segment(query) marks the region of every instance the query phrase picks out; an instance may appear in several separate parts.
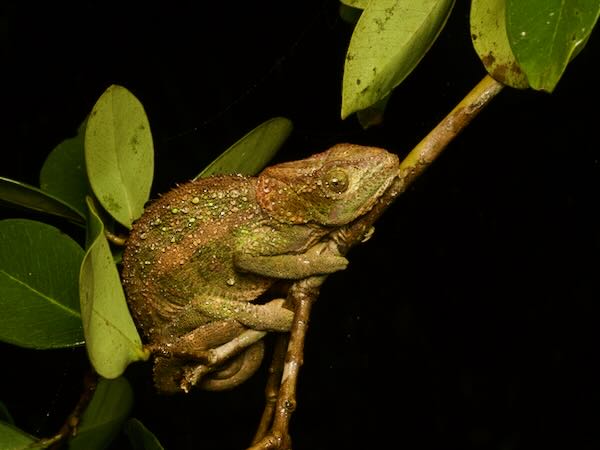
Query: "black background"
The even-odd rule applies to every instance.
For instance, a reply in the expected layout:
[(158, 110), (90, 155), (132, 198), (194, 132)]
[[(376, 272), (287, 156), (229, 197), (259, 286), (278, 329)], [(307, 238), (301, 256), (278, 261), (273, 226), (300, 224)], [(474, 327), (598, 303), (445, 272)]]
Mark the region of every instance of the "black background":
[[(383, 216), (371, 241), (352, 251), (348, 271), (330, 276), (313, 311), (292, 428), (295, 449), (357, 448), (464, 449), (599, 448), (598, 407), (598, 255), (600, 150), (597, 143), (598, 40), (595, 34), (551, 95), (505, 89), (413, 187)], [(440, 38), (415, 71), (394, 91), (383, 126), (364, 132), (353, 117), (343, 122), (339, 118), (342, 66), (352, 28), (338, 18), (336, 1), (127, 3), (82, 1), (72, 5), (1, 1), (0, 175), (35, 184), (46, 155), (63, 139), (72, 135), (103, 90), (114, 83), (128, 87), (146, 106), (157, 150), (153, 196), (190, 177), (254, 126), (275, 115), (292, 119), (296, 129), (276, 160), (301, 158), (340, 142), (378, 145), (403, 156), (485, 75), (469, 39), (467, 2), (459, 2)], [(148, 365), (139, 364), (127, 371), (137, 396), (133, 414), (155, 433), (166, 449), (237, 449), (248, 444), (261, 412), (265, 370), (234, 391), (163, 398), (153, 392)], [(40, 436), (54, 433), (76, 400), (85, 363), (84, 349), (39, 352), (1, 345), (0, 396), (21, 428)], [(81, 239), (81, 233), (61, 222), (40, 218)], [(38, 217), (3, 207), (1, 217)], [(112, 448), (127, 448), (122, 437)]]

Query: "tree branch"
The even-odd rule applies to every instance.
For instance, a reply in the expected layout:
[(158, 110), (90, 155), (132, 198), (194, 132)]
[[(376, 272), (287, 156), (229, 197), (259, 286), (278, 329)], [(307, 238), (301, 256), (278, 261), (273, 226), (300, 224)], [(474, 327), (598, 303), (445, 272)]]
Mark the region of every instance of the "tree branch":
[[(474, 88), (406, 157), (400, 165), (399, 174), (392, 185), (371, 211), (357, 221), (341, 229), (332, 237), (340, 254), (344, 255), (366, 235), (374, 223), (393, 202), (397, 196), (403, 192), (430, 166), (446, 147), (502, 89), (503, 85), (486, 75)], [(288, 295), (288, 301), (293, 301), (295, 308), (294, 320), (290, 334), (290, 339), (280, 387), (275, 407), (272, 407), (272, 398), (266, 410), (254, 443), (248, 450), (291, 450), (291, 441), (288, 429), (291, 417), (296, 405), (296, 388), (298, 372), (303, 361), (303, 347), (312, 303), (317, 299), (320, 286), (325, 280), (327, 276), (316, 276), (301, 280), (293, 284)], [(270, 422), (269, 414), (273, 417), (270, 431), (266, 430), (266, 423)]]

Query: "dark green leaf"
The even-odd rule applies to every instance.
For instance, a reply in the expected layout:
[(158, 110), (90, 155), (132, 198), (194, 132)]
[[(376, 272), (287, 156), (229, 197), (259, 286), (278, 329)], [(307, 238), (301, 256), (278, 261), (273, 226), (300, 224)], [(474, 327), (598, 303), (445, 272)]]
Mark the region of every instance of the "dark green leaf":
[(142, 215), (145, 203), (148, 199), (153, 176), (153, 146), (149, 123), (142, 105), (129, 91), (122, 87), (114, 85), (108, 88), (97, 101), (88, 119), (85, 137), (85, 157), (87, 172), (92, 189), (101, 204), (112, 217), (127, 228), (131, 228), (132, 222)]
[(472, 42), (477, 53), (489, 74), (498, 81), (506, 85), (516, 88), (525, 88), (529, 87), (527, 80), (518, 64), (510, 46), (506, 32), (506, 17), (505, 10), (506, 0), (473, 0), (471, 6), (470, 22)]
[(85, 168), (84, 145), (85, 121), (79, 128), (77, 136), (67, 139), (56, 146), (47, 158), (40, 172), (40, 185), (42, 190), (65, 202), (78, 212), (84, 218), (86, 214), (85, 198), (88, 193), (88, 182)]
[(98, 215), (92, 200), (88, 196), (88, 248), (81, 266), (79, 286), (82, 317), (88, 355), (96, 371), (105, 378), (115, 378), (121, 375), (130, 362), (149, 358), (142, 348), (141, 340), (129, 313), (119, 276), (108, 242), (104, 234), (104, 226)]
[(78, 296), (78, 279), (79, 269), (84, 253), (77, 243), (54, 227), (35, 221), (19, 219), (0, 220), (0, 287), (0, 339), (21, 346), (35, 348), (55, 348), (79, 345), (83, 344), (83, 337)]
[(69, 440), (69, 450), (100, 450), (105, 449), (119, 432), (123, 423), (129, 415), (133, 402), (133, 392), (127, 380), (122, 377), (111, 380), (101, 379), (98, 385), (90, 403), (82, 416), (77, 435)]
[(164, 450), (158, 439), (138, 420), (133, 418), (129, 420), (125, 426), (125, 432), (129, 438), (134, 450)]
[(340, 0), (341, 5), (346, 5), (346, 6), (358, 9), (364, 9), (366, 8), (369, 1), (370, 0)]
[(344, 69), (341, 117), (345, 118), (354, 112), (367, 108), (385, 98), (416, 66), (431, 46), (444, 26), (454, 3), (454, 0), (379, 0), (368, 2), (355, 28), (348, 50)]
[(249, 132), (218, 157), (201, 172), (195, 179), (218, 174), (230, 174), (237, 173), (247, 175), (254, 175), (264, 168), (277, 152), (292, 131), (292, 122), (285, 118), (276, 117), (261, 124)]
[(77, 211), (59, 199), (37, 188), (30, 185), (6, 178), (0, 177), (0, 200), (11, 205), (61, 217), (77, 224), (84, 225), (84, 216), (80, 215)]
[(24, 450), (37, 441), (38, 440), (12, 425), (4, 422), (0, 421), (0, 449), (5, 450)]
[(362, 13), (362, 9), (355, 7), (348, 6), (345, 4), (340, 4), (339, 9), (339, 14), (341, 19), (345, 22), (349, 24), (354, 26), (356, 24)]
[(600, 0), (507, 0), (506, 9), (508, 38), (513, 52), (532, 88), (552, 92), (570, 61), (581, 49), (585, 44), (600, 15)]

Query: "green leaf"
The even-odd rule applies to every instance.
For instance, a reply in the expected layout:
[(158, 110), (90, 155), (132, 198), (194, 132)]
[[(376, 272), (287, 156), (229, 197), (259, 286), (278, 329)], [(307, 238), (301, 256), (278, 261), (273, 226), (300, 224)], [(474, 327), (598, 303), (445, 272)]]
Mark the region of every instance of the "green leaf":
[(78, 212), (84, 218), (87, 210), (85, 202), (85, 198), (88, 193), (88, 182), (85, 167), (84, 146), (85, 122), (79, 128), (77, 136), (65, 140), (56, 146), (47, 158), (40, 172), (40, 185), (42, 190), (65, 202)]
[(147, 353), (143, 350), (140, 337), (129, 313), (119, 276), (108, 242), (104, 234), (104, 226), (98, 215), (93, 201), (88, 196), (88, 248), (81, 266), (79, 286), (82, 318), (87, 350), (91, 362), (97, 372), (105, 378), (115, 378), (121, 375), (127, 366), (132, 362), (149, 358)]
[(290, 120), (281, 117), (277, 117), (266, 121), (249, 132), (207, 166), (195, 179), (218, 174), (228, 174), (237, 173), (247, 175), (254, 175), (264, 168), (277, 152), (292, 131), (292, 124)]
[(511, 87), (523, 89), (529, 87), (527, 80), (515, 58), (509, 43), (506, 31), (506, 16), (505, 12), (506, 0), (472, 0), (470, 18), (471, 35), (473, 45), (487, 72), (496, 80)]
[(33, 186), (7, 178), (0, 177), (0, 200), (14, 206), (20, 207), (60, 217), (80, 225), (84, 225), (84, 217), (78, 212), (70, 206), (59, 199)]
[(4, 404), (5, 403), (0, 402), (0, 421), (2, 421), (10, 424), (14, 424), (14, 422), (7, 408)]
[(127, 424), (125, 426), (125, 432), (128, 436), (134, 450), (164, 450), (158, 439), (138, 420), (133, 418), (128, 420)]
[(20, 346), (41, 349), (67, 347), (84, 344), (78, 298), (78, 273), (84, 252), (77, 243), (54, 227), (35, 221), (20, 219), (7, 219), (0, 222), (0, 304), (0, 339)]
[(132, 222), (142, 215), (145, 203), (149, 197), (153, 174), (153, 146), (149, 123), (141, 103), (125, 88), (114, 85), (108, 88), (97, 101), (89, 117), (85, 137), (85, 159), (88, 176), (93, 191), (101, 204), (112, 217), (127, 228), (131, 228)]
[(119, 432), (123, 423), (129, 415), (133, 404), (133, 392), (127, 380), (122, 377), (112, 380), (101, 379), (88, 406), (82, 416), (77, 435), (69, 439), (69, 450), (98, 450), (105, 449)]
[(531, 88), (552, 92), (560, 79), (568, 63), (584, 46), (600, 14), (600, 0), (507, 0), (506, 9), (508, 38), (513, 52), (520, 66), (525, 73)]
[(388, 96), (392, 90), (413, 70), (431, 46), (441, 31), (454, 4), (454, 0), (377, 0), (368, 3), (355, 28), (346, 57), (343, 80), (342, 101), (342, 119), (357, 111), (367, 108)]
[(0, 448), (3, 450), (22, 450), (27, 449), (30, 445), (36, 443), (37, 439), (10, 424), (0, 421)]

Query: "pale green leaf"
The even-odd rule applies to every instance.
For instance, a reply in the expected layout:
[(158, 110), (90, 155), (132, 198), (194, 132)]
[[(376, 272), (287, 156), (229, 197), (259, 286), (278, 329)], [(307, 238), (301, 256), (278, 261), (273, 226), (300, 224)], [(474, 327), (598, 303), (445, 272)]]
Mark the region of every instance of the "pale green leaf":
[(141, 340), (129, 313), (119, 276), (108, 242), (104, 234), (104, 227), (92, 200), (88, 196), (88, 248), (81, 266), (80, 279), (80, 296), (82, 317), (87, 350), (91, 362), (97, 372), (105, 378), (115, 378), (121, 375), (127, 366), (132, 362), (148, 358), (142, 347)]
[(264, 168), (277, 152), (292, 131), (292, 124), (290, 120), (281, 117), (277, 117), (266, 121), (249, 132), (225, 151), (205, 168), (195, 179), (220, 174), (235, 174), (254, 175)]
[(0, 201), (7, 203), (12, 206), (19, 207), (60, 217), (80, 225), (84, 224), (84, 217), (76, 210), (61, 200), (33, 186), (21, 182), (6, 178), (0, 176)]
[(145, 204), (149, 196), (153, 174), (153, 146), (149, 123), (142, 105), (129, 91), (122, 87), (114, 85), (108, 88), (97, 101), (89, 117), (85, 135), (85, 161), (90, 184), (94, 193), (106, 211), (117, 221), (128, 228), (131, 228), (132, 222), (142, 215)]
[(42, 190), (65, 202), (78, 212), (84, 218), (86, 214), (85, 198), (88, 193), (88, 181), (85, 167), (84, 146), (85, 122), (80, 127), (76, 136), (65, 140), (56, 146), (48, 156), (40, 172), (40, 186)]
[(69, 439), (69, 450), (101, 450), (106, 448), (119, 432), (123, 424), (129, 415), (133, 404), (133, 392), (127, 380), (123, 376), (113, 380), (101, 379), (88, 406), (82, 416), (80, 425), (76, 436)]
[(346, 57), (343, 80), (342, 103), (341, 117), (345, 118), (354, 112), (367, 108), (385, 98), (416, 66), (431, 46), (441, 31), (454, 4), (454, 0), (377, 0), (368, 3), (355, 28)]
[(77, 243), (54, 227), (39, 222), (22, 219), (7, 219), (0, 222), (0, 314), (0, 340), (20, 346), (39, 349), (69, 347), (83, 344), (83, 336), (78, 297), (78, 273), (84, 252)]
[(24, 450), (28, 448), (37, 441), (37, 439), (19, 429), (13, 425), (0, 421), (0, 449), (5, 450)]
[(487, 72), (496, 80), (511, 87), (523, 89), (529, 87), (527, 80), (516, 60), (509, 43), (506, 31), (505, 8), (506, 0), (472, 0), (471, 6), (470, 19), (471, 34), (473, 45)]
[(163, 450), (163, 447), (153, 433), (148, 430), (139, 420), (133, 418), (128, 420), (127, 424), (125, 426), (125, 432), (128, 436), (134, 450)]
[(506, 9), (508, 38), (513, 52), (531, 87), (535, 89), (552, 92), (560, 79), (568, 63), (584, 46), (600, 15), (600, 0), (507, 0)]

